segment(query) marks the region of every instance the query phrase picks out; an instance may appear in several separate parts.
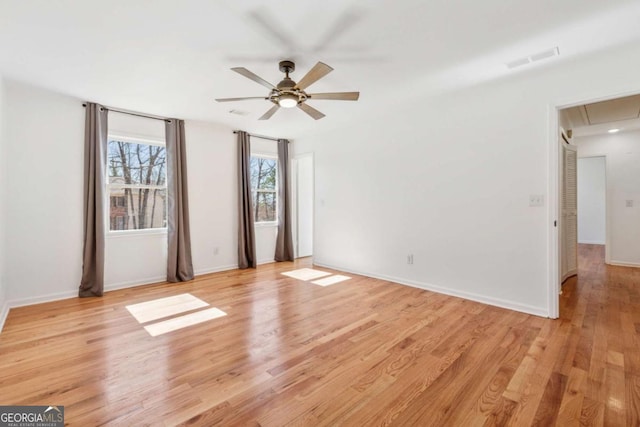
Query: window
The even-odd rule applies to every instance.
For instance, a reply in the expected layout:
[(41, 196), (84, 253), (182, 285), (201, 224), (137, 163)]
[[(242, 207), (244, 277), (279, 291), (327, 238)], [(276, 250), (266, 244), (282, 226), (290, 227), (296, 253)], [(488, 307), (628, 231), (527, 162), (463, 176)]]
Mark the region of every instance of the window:
[(111, 206), (114, 207), (125, 207), (125, 197), (123, 196), (114, 196), (112, 197), (111, 198)]
[(254, 223), (275, 223), (277, 220), (277, 158), (260, 155), (252, 155), (250, 160), (251, 182), (254, 216)]
[(163, 141), (149, 141), (110, 135), (108, 139), (107, 171), (108, 193), (110, 198), (109, 209), (109, 231), (153, 229), (166, 228), (167, 217), (166, 156), (165, 145)]

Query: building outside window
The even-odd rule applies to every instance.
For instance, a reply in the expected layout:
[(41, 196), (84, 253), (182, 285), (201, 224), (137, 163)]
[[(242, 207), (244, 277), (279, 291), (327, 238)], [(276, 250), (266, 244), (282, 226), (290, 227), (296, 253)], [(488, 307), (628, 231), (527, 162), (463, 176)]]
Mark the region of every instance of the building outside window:
[(109, 231), (117, 231), (167, 228), (166, 148), (164, 141), (155, 141), (110, 135), (108, 139), (107, 172), (108, 192), (110, 200), (109, 207)]

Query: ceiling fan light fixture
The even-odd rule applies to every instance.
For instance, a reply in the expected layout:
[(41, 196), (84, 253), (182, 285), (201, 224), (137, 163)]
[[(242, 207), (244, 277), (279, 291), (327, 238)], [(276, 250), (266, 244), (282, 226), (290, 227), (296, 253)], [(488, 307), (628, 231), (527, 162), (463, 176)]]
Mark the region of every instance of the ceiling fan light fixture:
[(292, 108), (298, 105), (298, 99), (297, 95), (284, 93), (285, 94), (280, 95), (278, 99), (278, 104), (283, 108)]

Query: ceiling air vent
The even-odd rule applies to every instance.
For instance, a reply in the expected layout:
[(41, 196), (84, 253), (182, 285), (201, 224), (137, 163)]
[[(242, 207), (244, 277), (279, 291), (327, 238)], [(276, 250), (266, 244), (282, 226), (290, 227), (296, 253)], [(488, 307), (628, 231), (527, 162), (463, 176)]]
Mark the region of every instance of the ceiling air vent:
[(229, 113), (236, 115), (245, 116), (249, 114), (249, 112), (235, 109), (229, 110)]
[(560, 55), (558, 46), (550, 49), (536, 53), (526, 57), (517, 59), (513, 61), (506, 63), (507, 69), (512, 69), (538, 61)]

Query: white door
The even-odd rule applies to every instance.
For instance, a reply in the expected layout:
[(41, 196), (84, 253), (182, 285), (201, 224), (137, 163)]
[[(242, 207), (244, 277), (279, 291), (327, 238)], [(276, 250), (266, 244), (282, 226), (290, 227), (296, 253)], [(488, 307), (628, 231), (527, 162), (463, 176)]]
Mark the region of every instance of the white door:
[(560, 254), (561, 282), (569, 277), (577, 274), (577, 235), (577, 147), (561, 142), (562, 146), (562, 160), (561, 165), (562, 169), (561, 204), (560, 238), (561, 246)]
[(314, 186), (313, 154), (305, 154), (294, 159), (295, 168), (295, 209), (296, 213), (295, 218), (295, 235), (296, 257), (304, 257), (311, 256), (313, 252), (313, 218)]

